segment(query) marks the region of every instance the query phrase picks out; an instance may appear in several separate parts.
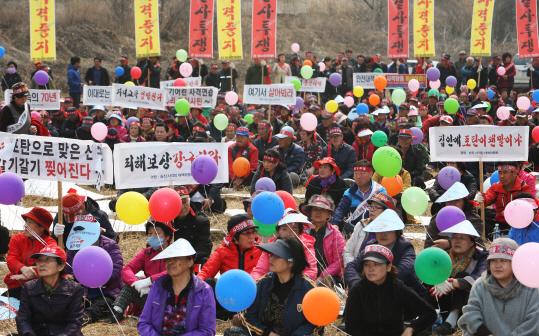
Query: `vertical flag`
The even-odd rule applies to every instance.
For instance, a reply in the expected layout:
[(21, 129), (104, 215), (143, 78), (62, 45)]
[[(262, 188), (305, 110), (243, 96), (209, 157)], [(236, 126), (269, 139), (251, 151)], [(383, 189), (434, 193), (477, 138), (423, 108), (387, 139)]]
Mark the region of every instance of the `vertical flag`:
[(55, 23), (55, 0), (30, 0), (30, 25), (31, 61), (52, 61), (56, 60), (56, 46)]
[(526, 58), (539, 57), (537, 14), (537, 5), (536, 0), (516, 0), (516, 14), (518, 49), (519, 58)]
[(190, 24), (189, 47), (189, 56), (195, 58), (213, 58), (213, 29), (214, 7), (214, 0), (191, 0), (190, 13)]
[(388, 58), (409, 58), (409, 7), (408, 0), (388, 0)]
[(238, 60), (243, 58), (242, 53), (241, 15), (241, 0), (217, 0), (218, 35), (219, 59), (226, 60)]
[(471, 34), (471, 56), (490, 56), (491, 52), (491, 42), (492, 20), (494, 8), (494, 0), (474, 0)]
[(158, 7), (158, 0), (134, 0), (136, 37), (136, 50), (137, 58), (146, 57), (160, 56), (159, 18)]
[(277, 0), (253, 0), (252, 27), (252, 46), (251, 50), (253, 59), (258, 58), (266, 59), (271, 58), (276, 58), (276, 37), (277, 15)]
[(435, 56), (434, 27), (434, 0), (414, 0), (414, 35), (415, 57), (431, 57)]

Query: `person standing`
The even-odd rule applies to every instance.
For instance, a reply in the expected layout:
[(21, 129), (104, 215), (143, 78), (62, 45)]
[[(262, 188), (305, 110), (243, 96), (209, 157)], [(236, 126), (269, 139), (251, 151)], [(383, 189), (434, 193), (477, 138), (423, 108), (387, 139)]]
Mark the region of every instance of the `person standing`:
[(231, 91), (237, 92), (236, 81), (238, 74), (236, 69), (234, 65), (228, 60), (223, 60), (222, 63), (223, 68), (219, 73), (219, 93), (225, 93)]
[[(257, 85), (266, 84), (262, 77), (269, 76), (268, 70), (264, 62), (260, 59), (254, 59), (254, 64), (249, 67), (246, 74), (245, 81), (245, 85)], [(262, 74), (263, 71), (263, 76)]]
[[(150, 57), (150, 58), (138, 63), (142, 63), (141, 70), (141, 76), (138, 80), (141, 85), (148, 87), (159, 89), (160, 87), (160, 79), (161, 67), (159, 63), (158, 64), (159, 57)], [(148, 79), (148, 73), (149, 75), (149, 82)]]
[(205, 80), (205, 85), (209, 87), (213, 87), (218, 88), (220, 87), (219, 69), (217, 64), (213, 64), (210, 69), (210, 73), (208, 75)]
[[(17, 65), (15, 62), (11, 61), (7, 63), (7, 72), (4, 76), (3, 75), (1, 87), (2, 85), (2, 91), (4, 91), (8, 89), (11, 89), (14, 84), (17, 83), (22, 82), (21, 76), (17, 73)], [(539, 79), (539, 76), (536, 77)]]
[(278, 61), (274, 66), (272, 70), (272, 71), (274, 75), (274, 83), (277, 84), (285, 83), (286, 76), (291, 76), (291, 70), (290, 66), (286, 63), (285, 62), (285, 58), (286, 60), (285, 54), (279, 54), (278, 57)]
[(79, 71), (81, 60), (79, 56), (72, 56), (67, 68), (67, 78), (69, 89), (69, 95), (72, 97), (74, 106), (78, 106), (81, 97), (82, 91), (83, 86), (85, 85), (82, 81)]
[(90, 85), (106, 86), (110, 86), (110, 78), (107, 69), (101, 67), (102, 59), (95, 56), (94, 61), (94, 66), (88, 69), (85, 76), (85, 81)]
[(27, 85), (24, 83), (20, 82), (13, 85), (12, 90), (13, 90), (12, 95), (11, 102), (4, 106), (0, 114), (0, 131), (16, 134), (29, 134), (31, 125), (30, 107), (27, 102), (29, 93)]
[(117, 77), (115, 83), (124, 84), (129, 81), (132, 81), (131, 73), (131, 69), (133, 69), (127, 64), (129, 64), (129, 60), (127, 56), (121, 56), (120, 59), (120, 67), (124, 68), (124, 72), (121, 76)]
[(342, 78), (342, 81), (338, 88), (338, 92), (341, 96), (345, 97), (346, 93), (353, 90), (353, 74), (354, 72), (353, 67), (349, 66), (348, 61), (349, 63), (348, 57), (344, 57), (341, 59), (342, 63), (339, 70), (337, 71), (341, 74)]
[[(459, 56), (459, 58), (455, 63), (456, 72), (457, 76), (456, 75), (457, 80), (457, 84), (456, 88), (460, 88), (462, 83), (466, 83), (466, 82), (465, 78), (463, 81), (463, 75), (462, 70), (464, 66), (469, 63), (467, 57), (466, 58), (467, 55), (465, 51), (460, 51)], [(472, 61), (473, 63), (473, 58)]]

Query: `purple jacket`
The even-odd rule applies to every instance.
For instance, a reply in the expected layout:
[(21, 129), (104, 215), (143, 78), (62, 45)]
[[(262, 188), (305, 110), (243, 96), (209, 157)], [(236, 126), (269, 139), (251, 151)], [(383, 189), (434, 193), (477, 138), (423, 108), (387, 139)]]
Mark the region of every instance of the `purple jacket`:
[[(193, 280), (193, 288), (189, 291), (186, 312), (186, 332), (185, 336), (213, 336), (216, 332), (216, 305), (212, 288), (202, 280), (195, 275), (191, 275)], [(147, 300), (137, 326), (138, 331), (141, 335), (150, 336), (160, 336), (162, 333), (162, 324), (167, 298), (170, 294), (164, 287), (164, 283), (171, 280), (170, 276), (166, 274), (155, 281), (151, 287)]]
[[(115, 241), (102, 235), (101, 234), (99, 244), (98, 246), (104, 249), (111, 257), (113, 264), (113, 271), (111, 277), (108, 282), (104, 285), (102, 289), (104, 293), (117, 297), (117, 296), (124, 285), (121, 276), (121, 272), (123, 268), (123, 259), (118, 243)], [(68, 250), (67, 253), (67, 257), (66, 274), (73, 274), (73, 269), (68, 265), (73, 265), (73, 260), (75, 256), (78, 251)]]

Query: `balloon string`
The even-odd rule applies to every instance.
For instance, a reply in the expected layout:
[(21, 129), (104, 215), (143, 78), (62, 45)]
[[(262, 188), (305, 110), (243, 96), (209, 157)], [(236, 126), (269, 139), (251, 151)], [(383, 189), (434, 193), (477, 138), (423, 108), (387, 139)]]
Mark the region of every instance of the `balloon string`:
[(163, 250), (163, 244), (161, 240), (157, 231), (156, 230), (155, 223), (154, 221), (150, 222), (152, 223), (154, 230), (159, 241), (160, 242), (161, 250)]
[(250, 329), (246, 320), (241, 312), (239, 312), (239, 316), (244, 320), (245, 324), (245, 325), (247, 328), (249, 332), (250, 336), (252, 336), (251, 330)]
[(6, 324), (5, 326), (6, 330), (8, 331), (9, 335), (13, 336), (13, 335), (8, 328)]
[(329, 325), (333, 327), (336, 329), (340, 332), (344, 333), (345, 335), (352, 336), (336, 326), (332, 324)]
[[(427, 229), (423, 224), (423, 220), (421, 216), (419, 214), (418, 216), (421, 223), (421, 225), (424, 229), (427, 236), (434, 242), (434, 240), (430, 235)], [(403, 192), (403, 196), (407, 196), (406, 197), (410, 203), (410, 204), (415, 212), (416, 213), (418, 213), (417, 209), (414, 204), (409, 197), (408, 194), (404, 193)]]
[(101, 287), (97, 287), (99, 288), (101, 293), (104, 298), (104, 300), (111, 313), (118, 325), (123, 335), (126, 336), (114, 312), (108, 303), (104, 294)]

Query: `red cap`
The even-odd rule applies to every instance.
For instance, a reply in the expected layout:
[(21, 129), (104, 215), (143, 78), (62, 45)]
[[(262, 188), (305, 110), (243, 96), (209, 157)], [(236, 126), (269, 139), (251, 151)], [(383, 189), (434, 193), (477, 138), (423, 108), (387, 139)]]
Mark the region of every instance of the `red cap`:
[(328, 164), (334, 167), (334, 168), (336, 172), (337, 176), (340, 176), (340, 169), (337, 165), (332, 157), (326, 157), (322, 159), (314, 162), (314, 167), (319, 170), (319, 166), (322, 164)]

